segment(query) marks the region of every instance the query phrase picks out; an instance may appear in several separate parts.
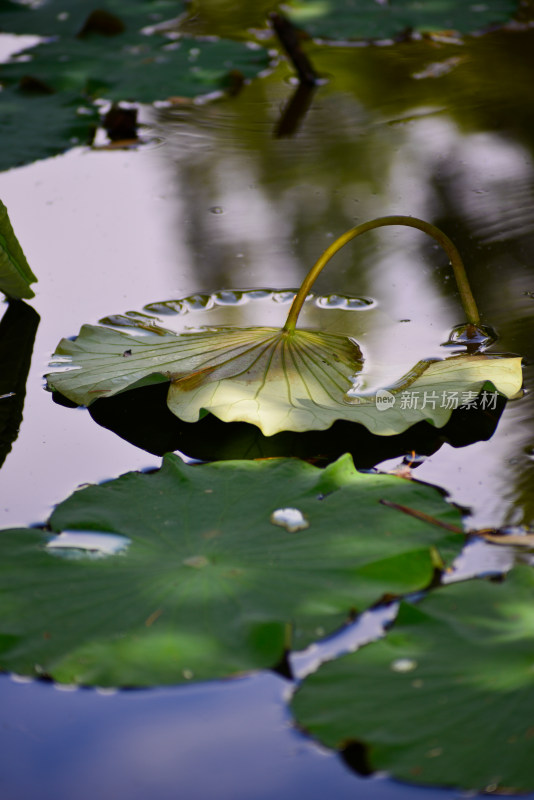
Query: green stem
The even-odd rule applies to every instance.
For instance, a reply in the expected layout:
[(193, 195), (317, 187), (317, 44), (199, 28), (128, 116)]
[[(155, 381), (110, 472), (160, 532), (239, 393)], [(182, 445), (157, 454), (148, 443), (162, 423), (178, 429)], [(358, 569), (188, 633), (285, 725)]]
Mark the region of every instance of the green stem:
[(442, 231), (432, 224), (414, 217), (394, 215), (379, 218), (363, 223), (347, 231), (328, 247), (313, 266), (304, 280), (293, 302), (285, 324), (282, 330), (286, 333), (292, 333), (295, 329), (297, 320), (305, 300), (313, 284), (326, 264), (343, 246), (356, 237), (370, 230), (384, 226), (401, 225), (419, 229), (437, 241), (447, 254), (453, 269), (463, 308), (469, 323), (477, 326), (481, 323), (477, 307), (471, 291), (462, 259), (455, 245)]

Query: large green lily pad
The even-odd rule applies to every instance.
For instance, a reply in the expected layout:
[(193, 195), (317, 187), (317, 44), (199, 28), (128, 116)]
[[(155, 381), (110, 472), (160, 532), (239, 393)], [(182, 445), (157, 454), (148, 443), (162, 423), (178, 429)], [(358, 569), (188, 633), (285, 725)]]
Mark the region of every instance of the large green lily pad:
[(458, 584), (433, 592), (418, 605), (402, 603), (397, 620), (385, 639), (322, 667), (304, 682), (293, 699), (293, 710), (300, 725), (329, 747), (341, 748), (355, 741), (365, 745), (371, 768), (388, 771), (397, 778), (416, 783), (449, 785), (501, 793), (534, 791), (532, 764), (534, 753), (534, 628), (533, 621), (534, 571), (525, 567), (514, 570), (502, 584), (479, 580)]
[(9, 297), (16, 299), (29, 298), (34, 297), (34, 293), (30, 287), (31, 283), (37, 280), (29, 265), (11, 224), (6, 206), (0, 200), (0, 290)]
[(326, 430), (338, 419), (361, 423), (375, 434), (390, 435), (402, 432), (415, 423), (426, 420), (439, 427), (443, 426), (464, 399), (472, 399), (489, 383), (507, 398), (517, 395), (522, 383), (521, 358), (478, 355), (460, 355), (440, 361), (418, 363), (412, 371), (382, 391), (380, 397), (352, 392), (355, 377), (362, 367), (362, 356), (358, 346), (352, 339), (335, 334), (300, 329), (290, 333), (271, 328), (225, 328), (178, 335), (161, 330), (155, 333), (147, 320), (148, 330), (137, 336), (102, 327), (84, 325), (76, 341), (62, 340), (56, 351), (57, 360), (52, 366), (61, 365), (64, 371), (50, 373), (47, 377), (49, 387), (81, 405), (89, 405), (93, 400), (163, 379), (171, 380), (168, 396), (168, 406), (182, 421), (195, 422), (206, 409), (224, 422), (243, 421), (257, 425), (267, 437), (281, 431)]
[(489, 0), (482, 4), (469, 3), (462, 0), (390, 0), (384, 3), (375, 0), (293, 0), (287, 8), (288, 15), (294, 24), (305, 29), (311, 36), (338, 40), (357, 39), (385, 39), (402, 33), (408, 29), (422, 32), (451, 30), (466, 33), (480, 30), (490, 25), (504, 23), (510, 20), (518, 8), (517, 0)]
[(106, 532), (128, 538), (130, 547), (112, 556), (68, 558), (47, 544), (58, 540), (44, 530), (26, 529), (0, 531), (0, 668), (30, 675), (45, 673), (60, 681), (102, 685), (147, 685), (219, 677), (257, 668), (276, 666), (286, 647), (300, 648), (336, 628), (387, 593), (404, 594), (428, 585), (440, 556), (450, 558), (462, 547), (463, 536), (414, 520), (379, 503), (381, 499), (412, 506), (447, 523), (458, 524), (460, 514), (431, 487), (393, 476), (357, 473), (348, 455), (324, 470), (294, 459), (217, 463), (187, 467), (173, 454), (166, 456), (161, 470), (152, 474), (129, 473), (109, 483), (80, 490), (56, 508), (49, 521), (50, 530)]

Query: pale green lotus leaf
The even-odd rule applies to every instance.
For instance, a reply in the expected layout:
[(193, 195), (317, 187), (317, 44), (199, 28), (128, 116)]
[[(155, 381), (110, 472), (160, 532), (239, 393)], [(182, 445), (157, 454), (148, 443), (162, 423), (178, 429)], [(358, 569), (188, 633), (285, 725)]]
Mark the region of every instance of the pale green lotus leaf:
[(13, 230), (6, 207), (0, 200), (0, 290), (9, 297), (17, 299), (34, 297), (34, 293), (28, 285), (37, 280), (30, 268), (19, 242)]
[(59, 357), (51, 366), (62, 366), (64, 371), (48, 374), (48, 386), (81, 405), (87, 405), (96, 399), (163, 379), (171, 381), (168, 397), (169, 408), (182, 420), (195, 423), (204, 409), (225, 422), (242, 421), (257, 425), (267, 437), (281, 431), (326, 430), (338, 419), (361, 423), (375, 434), (394, 435), (425, 419), (439, 428), (446, 423), (455, 407), (471, 404), (484, 387), (486, 393), (481, 402), (487, 407), (496, 402), (495, 391), (510, 399), (519, 392), (522, 383), (521, 358), (480, 355), (459, 355), (440, 361), (419, 362), (413, 370), (394, 384), (376, 394), (355, 394), (353, 387), (364, 362), (359, 347), (352, 339), (336, 334), (301, 329), (290, 333), (272, 328), (220, 328), (176, 335), (160, 329), (135, 336), (102, 327), (84, 326), (75, 341), (62, 340), (56, 352)]

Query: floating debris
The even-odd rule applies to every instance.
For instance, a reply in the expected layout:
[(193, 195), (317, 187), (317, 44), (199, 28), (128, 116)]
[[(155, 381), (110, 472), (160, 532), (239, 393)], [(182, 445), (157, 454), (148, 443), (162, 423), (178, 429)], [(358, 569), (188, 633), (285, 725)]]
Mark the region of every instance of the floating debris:
[(417, 663), (414, 659), (402, 658), (401, 659), (397, 659), (391, 663), (391, 669), (396, 672), (403, 673), (410, 672), (416, 669)]
[(274, 525), (285, 528), (288, 532), (292, 533), (309, 528), (309, 522), (304, 516), (300, 510), (296, 508), (289, 508), (276, 509), (271, 515), (270, 520)]

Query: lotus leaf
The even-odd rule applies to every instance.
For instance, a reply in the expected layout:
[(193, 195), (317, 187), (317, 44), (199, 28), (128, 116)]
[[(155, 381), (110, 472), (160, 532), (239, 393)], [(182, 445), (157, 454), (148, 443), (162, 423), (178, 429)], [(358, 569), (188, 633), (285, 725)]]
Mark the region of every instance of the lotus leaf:
[(269, 64), (269, 56), (263, 48), (252, 49), (244, 43), (225, 40), (202, 40), (159, 33), (154, 26), (183, 12), (186, 4), (172, 0), (143, 0), (136, 2), (109, 0), (101, 7), (88, 0), (47, 0), (34, 9), (24, 7), (3, 15), (2, 29), (15, 33), (32, 33), (56, 37), (30, 49), (2, 67), (2, 81), (7, 85), (27, 84), (28, 78), (51, 93), (68, 91), (117, 101), (124, 100), (151, 102), (175, 96), (190, 97), (224, 88), (229, 73), (238, 72), (243, 78), (254, 77)]
[(420, 361), (407, 375), (374, 397), (356, 392), (355, 381), (362, 367), (362, 354), (354, 339), (336, 334), (296, 329), (296, 324), (311, 287), (326, 264), (349, 241), (374, 228), (400, 224), (421, 230), (436, 240), (449, 255), (467, 318), (464, 328), (467, 342), (485, 338), (461, 258), (452, 241), (435, 226), (417, 218), (395, 215), (364, 222), (339, 236), (316, 261), (296, 294), (283, 328), (222, 328), (175, 335), (138, 315), (127, 318), (146, 335), (134, 337), (110, 329), (85, 326), (75, 341), (61, 340), (56, 353), (63, 372), (48, 374), (48, 386), (82, 406), (95, 399), (166, 378), (171, 382), (168, 397), (169, 409), (185, 422), (195, 422), (206, 411), (225, 422), (242, 421), (257, 425), (266, 437), (282, 431), (326, 430), (338, 419), (362, 423), (372, 432), (389, 436), (403, 431), (416, 422), (426, 420), (439, 427), (444, 425), (460, 402), (471, 402), (483, 388), (493, 388), (508, 398), (516, 396), (522, 386), (521, 359), (465, 354), (441, 361)]
[(97, 109), (88, 104), (87, 99), (79, 93), (74, 92), (44, 93), (23, 91), (13, 85), (0, 91), (0, 135), (4, 143), (0, 151), (0, 170), (5, 170), (32, 162), (36, 160), (50, 157), (78, 145), (87, 145), (91, 143), (100, 120), (100, 116)]
[(532, 772), (534, 695), (532, 600), (534, 589), (534, 573), (529, 566), (514, 569), (504, 582), (495, 583), (479, 580), (452, 585), (431, 593), (418, 605), (402, 603), (396, 622), (384, 640), (366, 646), (359, 651), (323, 666), (303, 684), (293, 699), (293, 710), (300, 725), (330, 747), (345, 747), (354, 741), (366, 745), (370, 768), (389, 771), (396, 778), (416, 783), (449, 785), (501, 794), (534, 791), (534, 777)]
[(49, 373), (48, 386), (81, 405), (88, 405), (94, 400), (164, 378), (171, 381), (167, 400), (170, 410), (186, 422), (196, 422), (204, 409), (226, 422), (243, 421), (256, 424), (267, 437), (283, 430), (299, 431), (328, 429), (337, 418), (360, 423), (374, 433), (385, 435), (399, 434), (418, 421), (427, 420), (440, 428), (450, 418), (453, 408), (465, 400), (471, 402), (489, 381), (497, 391), (509, 398), (517, 394), (522, 384), (521, 358), (465, 354), (440, 361), (421, 362), (412, 371), (379, 395), (365, 396), (351, 392), (354, 380), (362, 365), (362, 356), (356, 343), (346, 337), (314, 331), (298, 330), (290, 334), (272, 328), (224, 329), (178, 334), (147, 332), (140, 337), (103, 327), (84, 326), (75, 341), (62, 340), (56, 352), (59, 357), (51, 366), (61, 365), (64, 371)]
[(360, 0), (357, 4), (352, 0), (293, 0), (287, 8), (291, 20), (315, 37), (343, 40), (352, 39), (383, 39), (414, 30), (421, 32), (454, 30), (463, 33), (478, 31), (486, 26), (508, 22), (517, 11), (518, 3), (514, 0), (492, 0), (478, 5), (456, 0), (445, 0), (441, 2), (420, 2), (416, 0), (394, 0), (385, 3), (377, 0)]
[(0, 23), (3, 32), (39, 35), (42, 41), (2, 65), (2, 91), (0, 95), (0, 132), (4, 134), (5, 143), (0, 154), (0, 168), (5, 169), (64, 151), (73, 145), (91, 143), (99, 118), (97, 108), (87, 102), (102, 98), (115, 101), (151, 102), (173, 98), (190, 98), (239, 86), (242, 81), (256, 76), (270, 64), (270, 57), (265, 49), (242, 42), (210, 38), (197, 39), (158, 32), (158, 24), (183, 12), (186, 5), (178, 0), (107, 0), (102, 6), (91, 0), (46, 0), (38, 4), (3, 2)]
[[(181, 0), (105, 0), (101, 4), (96, 0), (42, 0), (42, 2), (29, 4), (18, 0), (3, 0), (0, 28), (3, 32), (22, 34), (34, 34), (42, 36), (66, 36), (73, 37), (81, 33), (93, 12), (104, 11), (101, 17), (100, 32), (110, 36), (117, 35), (125, 30), (138, 30), (150, 24), (154, 25), (172, 17), (176, 17), (184, 11), (185, 3)], [(95, 18), (94, 27), (98, 28), (98, 18)], [(106, 30), (106, 17), (109, 22)]]
[[(459, 552), (465, 538), (425, 522), (415, 522), (380, 503), (381, 498), (414, 507), (447, 523), (458, 523), (460, 515), (434, 488), (391, 475), (357, 473), (348, 455), (323, 470), (295, 459), (215, 463), (187, 467), (175, 455), (167, 455), (160, 471), (150, 474), (130, 473), (103, 485), (79, 490), (56, 508), (49, 521), (49, 530), (25, 529), (0, 531), (0, 668), (27, 674), (47, 674), (60, 681), (105, 685), (144, 685), (219, 677), (246, 670), (276, 666), (287, 647), (300, 648), (343, 625), (355, 612), (379, 600), (384, 593), (401, 594), (425, 587), (431, 580), (440, 557), (450, 559)], [(107, 534), (130, 543), (115, 554), (90, 557), (83, 548), (100, 549), (92, 541)], [(83, 544), (74, 543), (83, 531)]]
[(18, 240), (12, 228), (7, 209), (0, 200), (0, 290), (9, 297), (17, 299), (26, 298), (32, 298), (34, 294), (29, 285), (37, 279), (31, 270)]
[(18, 85), (29, 77), (49, 88), (49, 92), (77, 92), (91, 98), (104, 98), (116, 101), (127, 100), (148, 103), (173, 97), (193, 97), (226, 88), (232, 71), (243, 77), (253, 77), (269, 65), (269, 56), (263, 48), (250, 49), (246, 44), (222, 40), (201, 42), (189, 37), (171, 41), (160, 35), (145, 35), (127, 36), (122, 34), (114, 38), (112, 47), (106, 37), (91, 37), (83, 40), (75, 39), (41, 44), (27, 51), (30, 61), (13, 61), (3, 66), (2, 79), (8, 85)]

